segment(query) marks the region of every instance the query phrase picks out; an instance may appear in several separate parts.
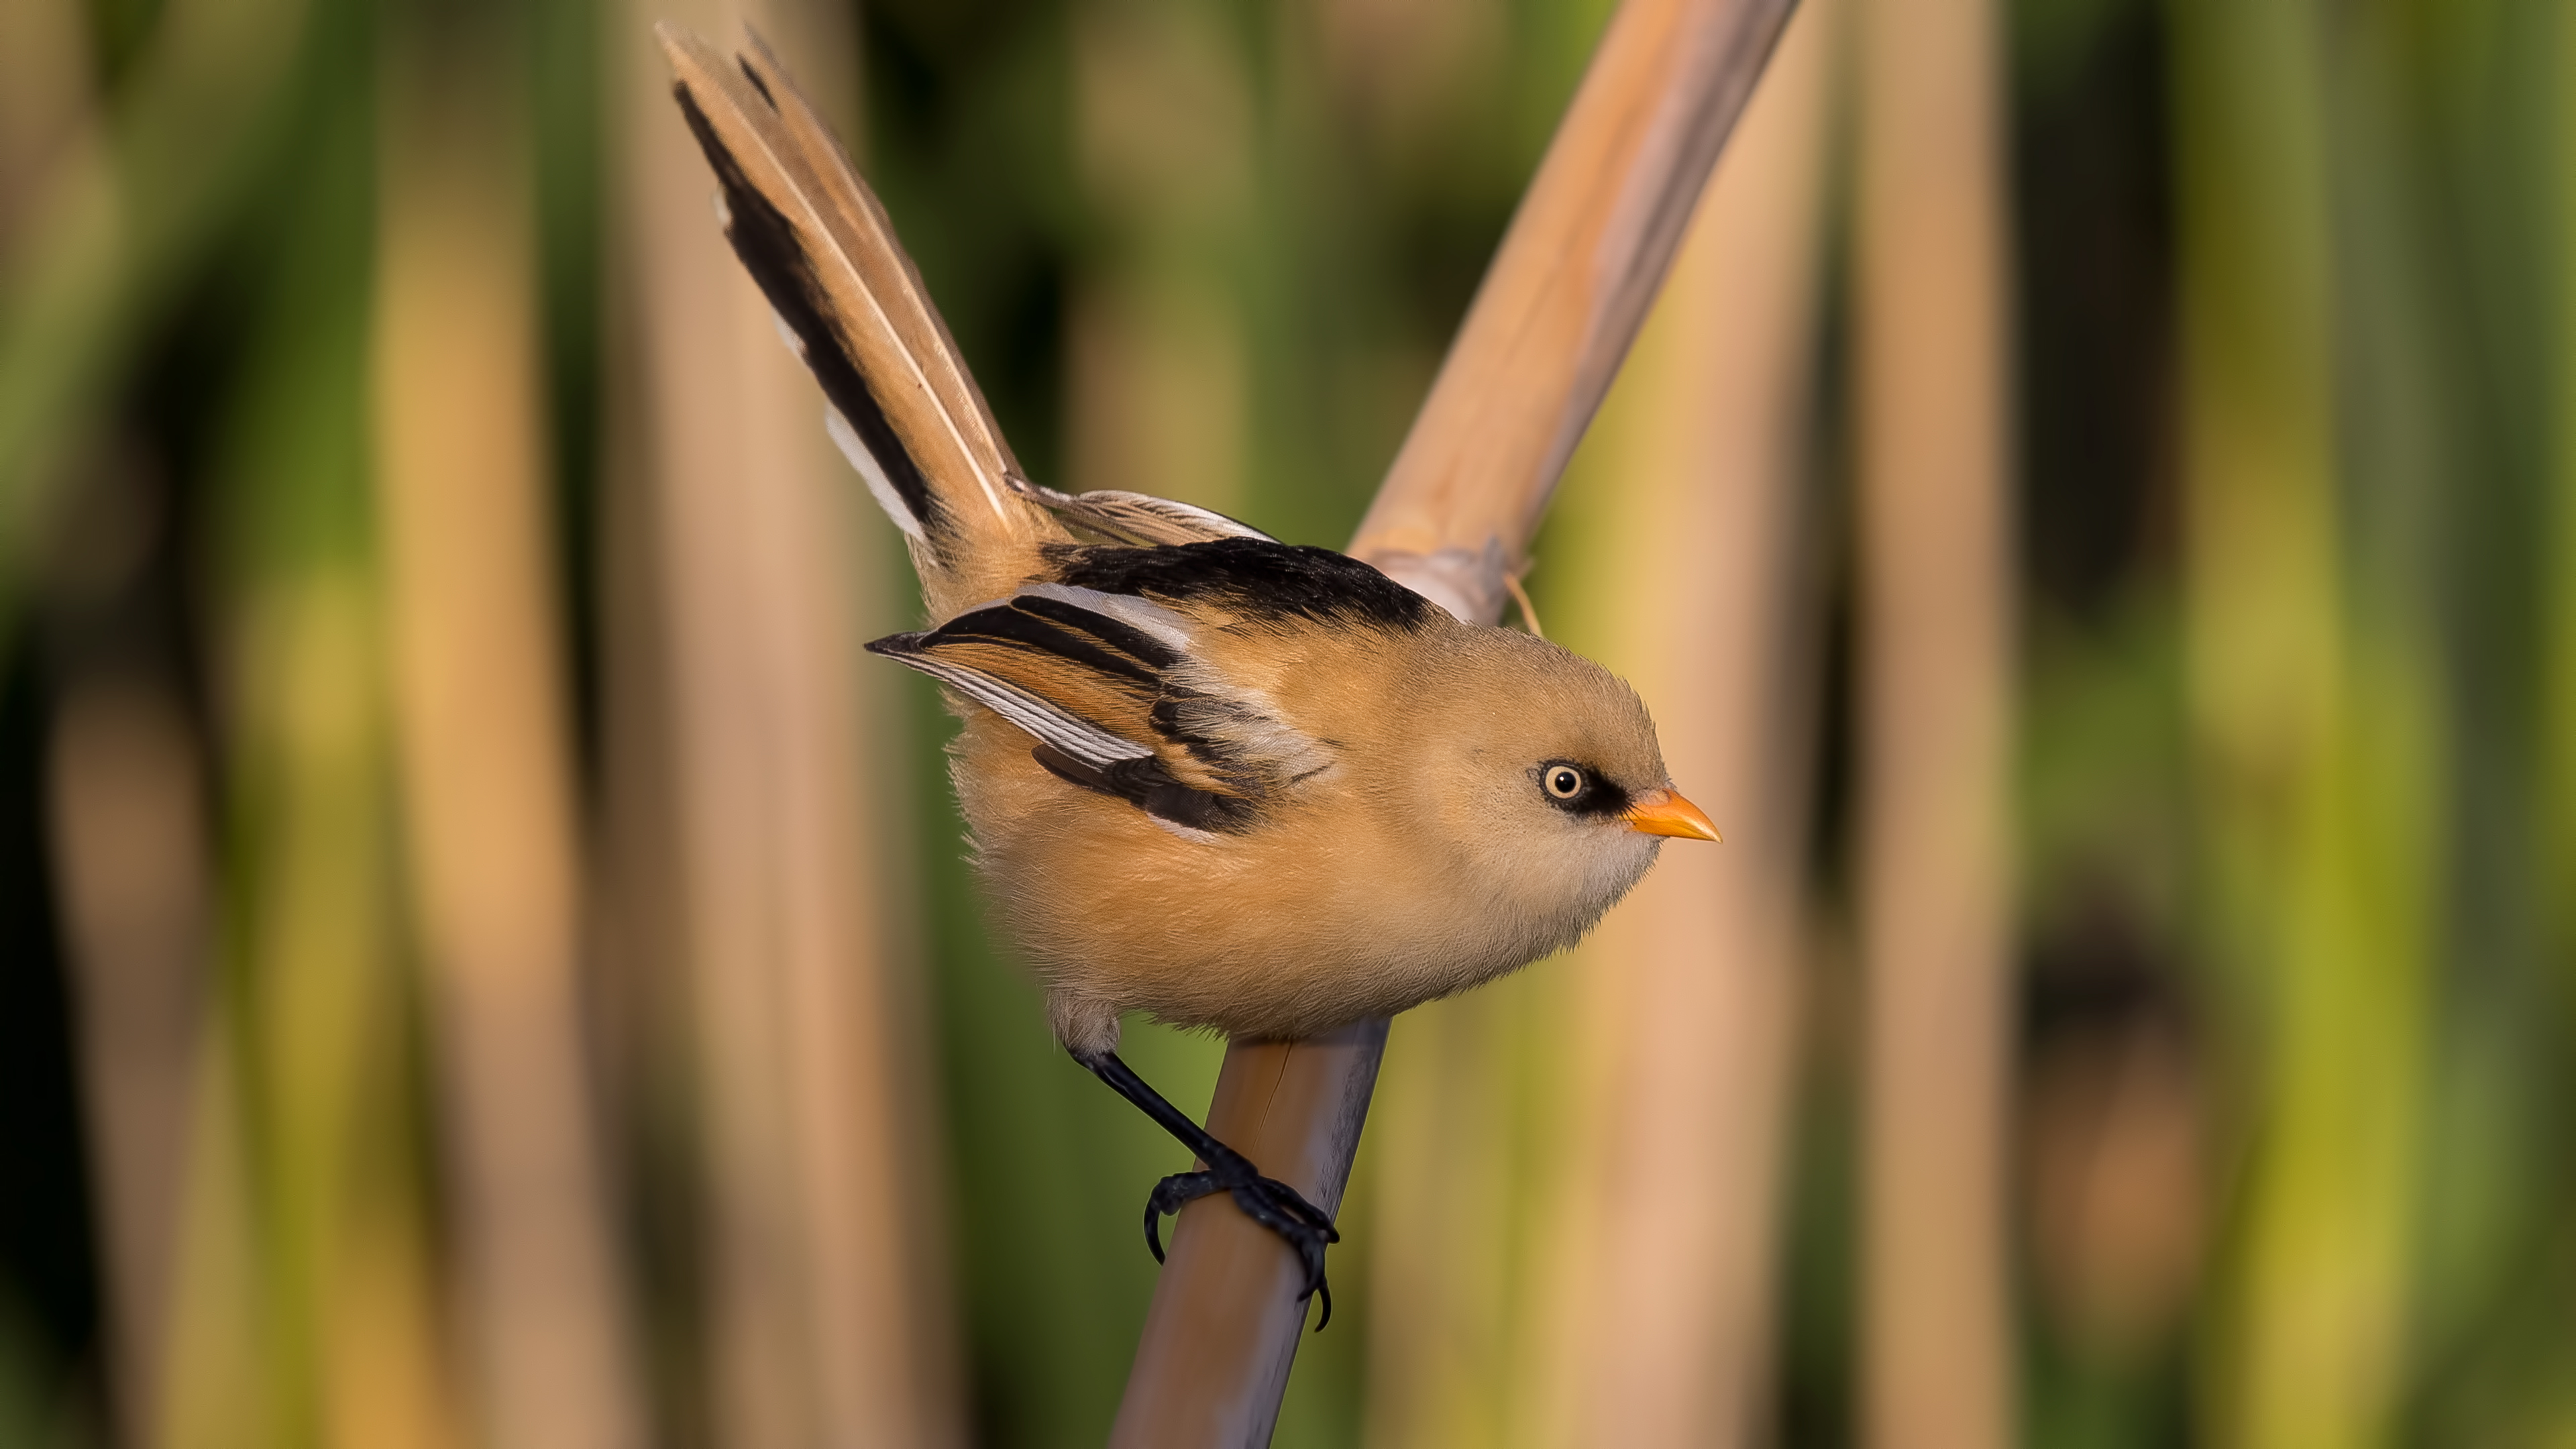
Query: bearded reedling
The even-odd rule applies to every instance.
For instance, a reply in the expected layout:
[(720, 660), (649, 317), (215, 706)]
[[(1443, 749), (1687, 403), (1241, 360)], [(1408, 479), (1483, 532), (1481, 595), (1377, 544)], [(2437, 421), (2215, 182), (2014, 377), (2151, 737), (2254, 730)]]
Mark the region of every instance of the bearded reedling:
[(1205, 1168), (1163, 1179), (1148, 1198), (1145, 1236), (1160, 1259), (1159, 1217), (1220, 1189), (1301, 1255), (1309, 1295), (1324, 1291), (1328, 1216), (1191, 1121), (1116, 1056), (1122, 1012), (1258, 1040), (1304, 1038), (1466, 989), (1574, 944), (1652, 865), (1663, 837), (1719, 839), (1707, 817), (1672, 789), (1651, 721), (1633, 690), (1598, 665), (1527, 634), (1463, 622), (1367, 565), (1326, 549), (1284, 544), (1225, 515), (1137, 493), (1061, 494), (1024, 478), (882, 209), (830, 134), (757, 37), (730, 63), (693, 34), (661, 26), (679, 105), (716, 174), (725, 233), (826, 395), (825, 427), (908, 542), (932, 627), (867, 646), (940, 681), (962, 722), (949, 767), (983, 877), (1045, 988), (1053, 1030), (1074, 1058), (1190, 1148)]

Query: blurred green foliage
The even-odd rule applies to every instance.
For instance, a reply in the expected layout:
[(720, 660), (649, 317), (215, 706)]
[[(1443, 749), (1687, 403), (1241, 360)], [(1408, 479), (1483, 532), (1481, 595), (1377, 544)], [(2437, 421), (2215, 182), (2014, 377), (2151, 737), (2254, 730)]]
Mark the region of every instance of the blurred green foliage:
[[(2562, 1119), (2576, 1046), (2576, 72), (2576, 6), (2544, 0), (2017, 0), (2010, 31), (2021, 389), (2026, 1120), (2071, 1086), (2053, 1065), (2143, 1041), (2178, 1043), (2200, 1152), (2177, 1279), (2104, 1328), (2087, 1258), (2043, 1252), (2048, 1202), (2023, 1198), (2028, 1437), (2044, 1444), (2540, 1445), (2576, 1435), (2576, 1148)], [(60, 583), (84, 491), (128, 487), (149, 500), (137, 645), (181, 682), (216, 784), (222, 1018), (244, 1066), (268, 1364), (244, 1444), (326, 1438), (325, 1348), (350, 1322), (321, 1289), (337, 1233), (382, 1233), (435, 1272), (418, 1008), (388, 819), (364, 434), (375, 8), (366, 0), (103, 0), (80, 10), (100, 126), (0, 237), (0, 1055), (0, 1443), (92, 1443), (107, 1418), (100, 1283), (43, 815), (47, 701), (98, 647)], [(1435, 6), (1458, 26), (1411, 71), (1332, 36), (1334, 8), (1248, 0), (884, 0), (863, 13), (863, 159), (1031, 474), (1082, 486), (1068, 366), (1088, 297), (1138, 274), (1194, 277), (1244, 370), (1226, 505), (1296, 542), (1345, 538), (1420, 396), (1604, 15), (1598, 0)], [(946, 793), (924, 789), (917, 823), (959, 1315), (979, 1443), (1098, 1443), (1154, 1280), (1136, 1214), (1180, 1150), (1066, 1063), (975, 897)], [(548, 377), (585, 769), (598, 788), (606, 402), (617, 354), (609, 61), (626, 12), (589, 0), (528, 8)], [(1821, 936), (1776, 1370), (1782, 1443), (1848, 1443), (1852, 1296), (1846, 965), (1833, 948), (1849, 839), (1848, 571), (1830, 542), (1813, 606), (1826, 621), (1816, 889)], [(1084, 141), (1084, 71), (1169, 36), (1229, 104), (1226, 206), (1164, 210)], [(1303, 1350), (1280, 1442), (1353, 1443), (1364, 1417), (1371, 1157), (1362, 1153), (1335, 1328)], [(643, 1127), (626, 1142), (654, 1343), (686, 1345), (686, 1272), (651, 1258), (689, 1226)], [(1828, 302), (1813, 514), (1831, 541), (1843, 509), (1840, 300)], [(1206, 1099), (1218, 1045), (1139, 1028), (1129, 1056), (1179, 1102)], [(946, 727), (927, 685), (906, 679), (923, 778)]]

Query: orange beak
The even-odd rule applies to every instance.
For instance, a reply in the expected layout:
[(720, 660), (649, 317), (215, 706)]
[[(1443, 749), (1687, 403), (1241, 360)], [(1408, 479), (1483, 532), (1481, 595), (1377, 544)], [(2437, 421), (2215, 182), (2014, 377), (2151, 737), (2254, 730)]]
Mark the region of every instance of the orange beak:
[(1624, 816), (1631, 829), (1644, 834), (1719, 842), (1722, 838), (1715, 826), (1701, 810), (1676, 792), (1667, 788), (1647, 792), (1636, 799)]

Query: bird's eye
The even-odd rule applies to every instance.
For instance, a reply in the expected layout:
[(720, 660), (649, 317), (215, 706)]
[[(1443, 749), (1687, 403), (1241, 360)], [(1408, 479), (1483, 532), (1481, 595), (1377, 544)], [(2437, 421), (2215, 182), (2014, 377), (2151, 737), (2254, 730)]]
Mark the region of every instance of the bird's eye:
[(1542, 774), (1542, 786), (1552, 798), (1561, 801), (1571, 801), (1582, 795), (1590, 782), (1583, 771), (1571, 765), (1557, 764), (1544, 767)]

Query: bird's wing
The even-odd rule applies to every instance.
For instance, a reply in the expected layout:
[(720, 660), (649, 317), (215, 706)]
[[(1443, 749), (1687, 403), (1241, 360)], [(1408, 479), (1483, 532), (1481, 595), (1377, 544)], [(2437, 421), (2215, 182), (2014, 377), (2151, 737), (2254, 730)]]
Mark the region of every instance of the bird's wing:
[(1433, 608), (1366, 566), (1333, 553), (1261, 540), (1227, 539), (1184, 546), (1140, 549), (1062, 546), (1050, 553), (1057, 577), (951, 619), (932, 630), (878, 640), (867, 647), (931, 675), (1033, 737), (1039, 762), (1072, 783), (1128, 800), (1168, 823), (1211, 833), (1248, 829), (1293, 787), (1331, 767), (1332, 747), (1293, 725), (1269, 692), (1295, 660), (1357, 646), (1358, 637)]
[(1432, 604), (1367, 565), (1328, 550), (1282, 544), (1265, 538), (1230, 537), (1182, 545), (1141, 548), (1054, 544), (1042, 552), (1052, 576), (923, 632), (878, 639), (867, 647), (931, 675), (1031, 735), (1040, 763), (1072, 783), (1129, 800), (1163, 821), (1205, 832), (1246, 830), (1296, 785), (1331, 768), (1334, 747), (1297, 726), (1278, 702), (1290, 673), (1319, 659), (1361, 656), (1375, 638), (1421, 630), (1446, 617)]
[(931, 568), (983, 544), (1028, 544), (1061, 534), (1009, 485), (1018, 468), (983, 398), (877, 200), (775, 58), (757, 41), (730, 62), (692, 33), (666, 23), (656, 29), (674, 72), (676, 99), (719, 181), (725, 229), (736, 253), (777, 312), (783, 331), (819, 381), (829, 403), (826, 427), (895, 523), (932, 553)]
[(932, 630), (875, 640), (868, 648), (930, 675), (1033, 737), (1037, 761), (1072, 784), (1127, 800), (1163, 822), (1199, 832), (1235, 832), (1253, 825), (1272, 773), (1264, 763), (1189, 730), (1190, 718), (1211, 701), (1185, 681), (1195, 640), (1189, 620), (1141, 598), (1037, 583), (999, 602), (967, 611)]
[(1275, 542), (1269, 535), (1225, 515), (1196, 506), (1141, 493), (1113, 490), (1068, 494), (1015, 478), (1011, 483), (1022, 494), (1049, 510), (1078, 536), (1088, 541), (1133, 546), (1168, 546), (1235, 538)]

